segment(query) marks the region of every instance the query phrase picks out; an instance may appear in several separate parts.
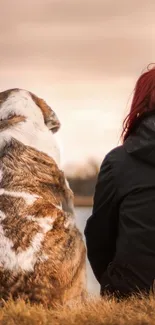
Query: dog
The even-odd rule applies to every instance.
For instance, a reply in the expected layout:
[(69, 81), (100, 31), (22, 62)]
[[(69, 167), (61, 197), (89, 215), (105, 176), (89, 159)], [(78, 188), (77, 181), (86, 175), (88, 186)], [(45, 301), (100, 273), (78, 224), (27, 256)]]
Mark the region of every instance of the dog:
[(46, 306), (54, 307), (67, 304), (85, 296), (86, 290), (86, 273), (85, 268), (86, 252), (82, 236), (75, 224), (74, 203), (74, 197), (63, 172), (60, 167), (60, 152), (54, 134), (60, 129), (60, 123), (56, 114), (44, 101), (28, 91), (20, 89), (11, 89), (0, 93), (0, 297), (1, 301), (6, 301), (11, 297), (15, 300), (20, 298), (31, 303), (40, 303)]

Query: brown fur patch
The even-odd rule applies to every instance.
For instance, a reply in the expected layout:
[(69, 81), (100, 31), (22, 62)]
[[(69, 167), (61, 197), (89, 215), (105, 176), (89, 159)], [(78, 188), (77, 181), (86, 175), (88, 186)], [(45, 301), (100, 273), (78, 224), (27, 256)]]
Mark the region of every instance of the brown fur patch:
[[(39, 152), (32, 148), (25, 146), (16, 140), (12, 140), (4, 149), (0, 162), (0, 169), (2, 173), (1, 187), (6, 191), (12, 191), (15, 193), (22, 192), (39, 196), (36, 200), (30, 204), (22, 197), (14, 197), (7, 194), (0, 195), (0, 210), (7, 216), (1, 223), (6, 237), (13, 242), (13, 250), (18, 253), (27, 249), (30, 245), (35, 235), (42, 230), (40, 224), (34, 220), (43, 220), (42, 218), (51, 218), (53, 225), (51, 229), (44, 234), (44, 238), (41, 250), (37, 252), (37, 261), (35, 264), (33, 272), (24, 271), (10, 271), (0, 266), (0, 277), (1, 281), (0, 292), (0, 297), (7, 300), (11, 294), (14, 299), (20, 297), (33, 302), (40, 302), (48, 306), (54, 306), (58, 303), (63, 304), (67, 303), (71, 300), (84, 295), (85, 291), (85, 247), (80, 233), (75, 225), (70, 225), (69, 221), (72, 217), (73, 212), (72, 208), (73, 194), (66, 184), (64, 174), (59, 169), (53, 159), (49, 158), (46, 154)], [(60, 208), (65, 201), (66, 211)], [(48, 257), (42, 261), (42, 256)], [(26, 218), (32, 216), (33, 220)]]
[(1, 92), (0, 93), (0, 106), (3, 102), (4, 104), (4, 100), (5, 102), (9, 96), (10, 95), (12, 91), (17, 91), (17, 89), (11, 89)]
[(4, 130), (8, 129), (14, 125), (19, 123), (25, 121), (25, 117), (21, 116), (14, 116), (7, 119), (1, 120), (0, 121), (0, 131), (4, 131)]

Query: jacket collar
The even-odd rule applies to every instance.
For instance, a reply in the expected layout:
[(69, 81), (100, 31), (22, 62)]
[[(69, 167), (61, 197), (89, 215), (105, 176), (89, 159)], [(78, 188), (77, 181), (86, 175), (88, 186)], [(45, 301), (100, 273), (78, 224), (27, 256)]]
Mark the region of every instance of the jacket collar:
[(155, 113), (152, 114), (147, 116), (146, 116), (140, 121), (138, 125), (132, 133), (127, 139), (124, 143), (124, 146), (127, 152), (132, 155), (136, 156), (136, 157), (149, 162), (155, 164)]

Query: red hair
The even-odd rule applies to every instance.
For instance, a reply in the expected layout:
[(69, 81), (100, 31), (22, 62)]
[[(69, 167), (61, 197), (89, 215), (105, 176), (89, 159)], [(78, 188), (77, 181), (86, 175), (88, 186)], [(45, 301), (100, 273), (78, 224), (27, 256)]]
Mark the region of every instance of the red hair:
[(123, 123), (123, 129), (122, 136), (123, 142), (126, 140), (131, 133), (138, 122), (145, 114), (154, 111), (155, 113), (155, 67), (153, 67), (153, 68), (142, 74), (138, 80), (137, 79), (136, 85), (134, 90), (134, 94), (132, 102), (130, 111)]

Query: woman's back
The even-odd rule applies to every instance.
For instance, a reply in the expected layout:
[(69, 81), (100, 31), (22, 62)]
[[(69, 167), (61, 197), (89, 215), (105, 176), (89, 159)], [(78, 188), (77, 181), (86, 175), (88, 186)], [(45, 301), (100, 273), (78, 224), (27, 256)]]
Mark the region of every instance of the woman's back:
[[(94, 272), (100, 283), (103, 292), (107, 290), (111, 292), (121, 291), (121, 295), (127, 295), (138, 290), (149, 292), (155, 277), (155, 114), (152, 114), (141, 121), (133, 136), (129, 136), (122, 146), (116, 148), (108, 154), (102, 164), (95, 193), (94, 202), (93, 213), (87, 223), (85, 231), (88, 248), (88, 256)], [(97, 256), (93, 256), (95, 250), (91, 248), (92, 232), (97, 233), (94, 237), (95, 244)], [(101, 188), (105, 188), (106, 193), (103, 197)]]

